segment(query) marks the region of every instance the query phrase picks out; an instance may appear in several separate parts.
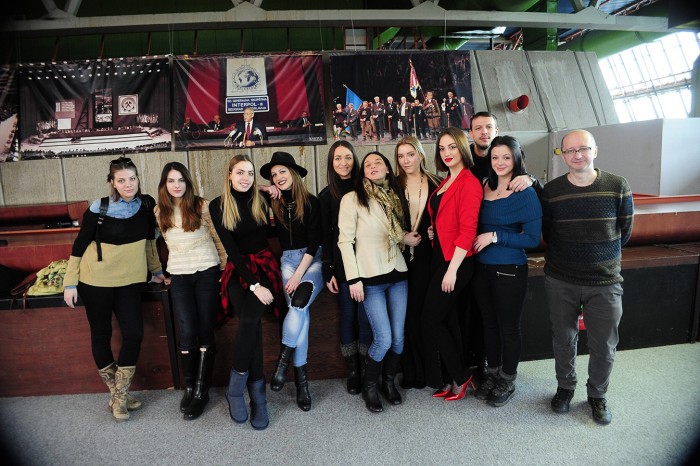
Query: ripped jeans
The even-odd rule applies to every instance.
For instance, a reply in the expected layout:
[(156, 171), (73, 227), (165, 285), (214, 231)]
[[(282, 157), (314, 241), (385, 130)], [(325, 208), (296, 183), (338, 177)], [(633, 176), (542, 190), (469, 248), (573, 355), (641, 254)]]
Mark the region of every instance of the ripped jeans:
[[(306, 271), (300, 283), (309, 282), (314, 289), (303, 307), (292, 306), (290, 297), (285, 291), (285, 296), (289, 309), (283, 323), (282, 334), (282, 344), (289, 347), (295, 348), (292, 363), (295, 368), (305, 365), (307, 361), (309, 324), (310, 322), (309, 309), (314, 300), (324, 287), (322, 272), (322, 252), (320, 246), (315, 257)], [(296, 270), (305, 254), (306, 248), (287, 250), (283, 251), (281, 259), (281, 267), (282, 281), (285, 286)]]

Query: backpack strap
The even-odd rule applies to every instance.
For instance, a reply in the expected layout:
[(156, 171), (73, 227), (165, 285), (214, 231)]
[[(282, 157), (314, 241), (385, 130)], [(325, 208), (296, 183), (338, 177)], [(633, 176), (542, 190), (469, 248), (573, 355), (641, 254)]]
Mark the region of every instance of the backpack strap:
[(106, 216), (109, 204), (109, 197), (102, 197), (101, 200), (96, 232), (95, 237), (96, 247), (97, 251), (98, 261), (102, 261), (102, 254), (100, 236), (100, 228)]

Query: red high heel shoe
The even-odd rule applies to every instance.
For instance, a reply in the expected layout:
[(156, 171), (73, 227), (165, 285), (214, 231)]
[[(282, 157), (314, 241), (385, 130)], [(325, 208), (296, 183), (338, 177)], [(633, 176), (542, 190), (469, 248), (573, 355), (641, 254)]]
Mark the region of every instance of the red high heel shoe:
[(432, 396), (433, 397), (439, 398), (443, 398), (451, 394), (452, 392), (452, 385), (450, 384), (451, 385), (447, 385), (442, 389), (440, 389), (434, 392)]
[(463, 399), (466, 395), (467, 392), (470, 385), (472, 386), (472, 390), (475, 391), (475, 385), (473, 381), (473, 376), (469, 376), (471, 377), (462, 385), (460, 387), (458, 392), (444, 398), (447, 401), (454, 401)]

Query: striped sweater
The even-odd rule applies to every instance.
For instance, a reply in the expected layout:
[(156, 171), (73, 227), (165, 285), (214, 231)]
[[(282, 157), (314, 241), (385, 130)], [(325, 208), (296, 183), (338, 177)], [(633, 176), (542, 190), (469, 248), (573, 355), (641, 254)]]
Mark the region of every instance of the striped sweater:
[[(218, 265), (222, 271), (225, 266), (227, 256), (213, 225), (209, 211), (209, 202), (204, 200), (202, 206), (200, 229), (193, 231), (185, 231), (182, 227), (182, 215), (179, 207), (175, 207), (173, 214), (173, 227), (162, 233), (168, 247), (168, 255), (167, 272), (173, 275), (191, 274)], [(159, 210), (157, 206), (155, 212), (156, 220), (159, 220)]]
[(544, 270), (547, 275), (560, 280), (579, 285), (596, 286), (608, 285), (622, 282), (621, 269), (621, 248), (630, 238), (633, 225), (633, 201), (630, 187), (625, 178), (597, 169), (597, 178), (590, 186), (578, 187), (569, 182), (566, 175), (554, 179), (545, 186), (542, 196), (543, 218), (543, 235), (547, 245), (545, 256), (546, 261)]

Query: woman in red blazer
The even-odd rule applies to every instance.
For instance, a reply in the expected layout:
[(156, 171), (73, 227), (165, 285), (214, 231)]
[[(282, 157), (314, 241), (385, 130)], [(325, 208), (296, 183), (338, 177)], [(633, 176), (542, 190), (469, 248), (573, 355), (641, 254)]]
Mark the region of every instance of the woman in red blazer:
[(429, 199), (428, 206), (432, 224), (433, 258), (431, 264), (431, 278), (422, 316), (426, 339), (426, 383), (437, 390), (433, 396), (451, 400), (463, 399), (469, 385), (474, 386), (471, 372), (462, 355), (462, 336), (459, 330), (460, 294), (466, 289), (474, 270), (472, 245), (476, 234), (479, 210), (483, 195), (483, 191), (477, 179), (470, 171), (473, 161), (467, 138), (461, 129), (448, 127), (439, 134), (435, 160), (438, 171), (449, 171), (448, 175)]

